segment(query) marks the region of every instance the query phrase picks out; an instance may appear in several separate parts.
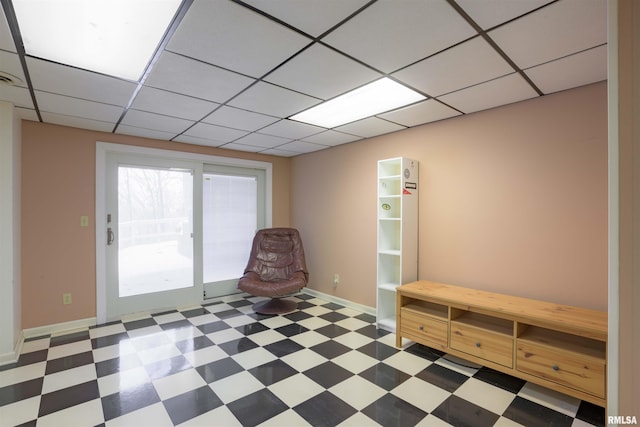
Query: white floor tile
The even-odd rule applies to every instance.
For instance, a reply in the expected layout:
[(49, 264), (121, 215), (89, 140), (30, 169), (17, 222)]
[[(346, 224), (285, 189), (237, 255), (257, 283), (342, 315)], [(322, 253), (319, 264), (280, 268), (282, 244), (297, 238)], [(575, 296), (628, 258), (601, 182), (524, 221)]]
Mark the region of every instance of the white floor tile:
[(298, 321), (297, 323), (302, 326), (308, 329), (313, 330), (318, 329), (320, 328), (331, 324), (332, 323), (324, 319), (317, 317), (311, 317)]
[(136, 350), (133, 344), (130, 340), (123, 340), (117, 344), (110, 346), (98, 348), (93, 350), (93, 357), (95, 363), (119, 357), (122, 357), (135, 352)]
[(461, 385), (454, 393), (456, 395), (485, 409), (497, 414), (502, 414), (512, 402), (516, 395), (503, 389), (499, 388), (480, 380), (474, 378), (470, 378)]
[(356, 332), (349, 332), (334, 338), (334, 340), (352, 349), (359, 348), (373, 341), (372, 339), (361, 334)]
[(271, 361), (277, 359), (277, 357), (267, 350), (261, 347), (260, 347), (242, 352), (232, 356), (233, 359), (237, 362), (245, 369), (250, 369), (261, 365)]
[(136, 426), (173, 427), (173, 424), (162, 403), (157, 403), (126, 414), (106, 422), (106, 427), (127, 427)]
[(154, 386), (159, 396), (162, 400), (166, 400), (172, 397), (198, 388), (206, 385), (207, 384), (202, 377), (193, 369), (188, 369), (172, 375), (158, 379), (153, 381)]
[(269, 389), (281, 400), (290, 407), (293, 407), (309, 399), (325, 390), (323, 387), (303, 374), (297, 374), (269, 386)]
[(21, 350), (21, 354), (29, 353), (40, 350), (48, 349), (50, 344), (50, 338), (45, 338), (29, 341), (25, 341), (22, 346)]
[(407, 380), (391, 391), (392, 394), (406, 401), (428, 413), (430, 413), (442, 403), (450, 394), (450, 393), (438, 387), (414, 377)]
[(354, 376), (330, 388), (329, 391), (358, 410), (361, 410), (380, 398), (386, 394), (386, 390), (378, 386), (359, 376)]
[(255, 319), (249, 316), (245, 315), (241, 315), (239, 316), (230, 317), (225, 319), (224, 318), (224, 322), (228, 324), (230, 326), (235, 328), (241, 326), (253, 323), (257, 322), (256, 321)]
[(331, 360), (334, 361), (333, 362), (355, 374), (357, 374), (375, 365), (380, 362), (378, 360), (358, 351), (353, 350), (343, 354)]
[(46, 368), (46, 362), (43, 361), (3, 371), (0, 371), (0, 383), (3, 387), (23, 382), (44, 376)]
[(104, 423), (104, 419), (102, 407), (100, 398), (52, 413), (38, 419), (37, 423), (38, 427), (50, 427), (71, 426), (78, 425), (79, 419), (83, 425), (92, 426), (98, 425)]
[(75, 385), (87, 382), (97, 378), (95, 365), (93, 363), (65, 370), (51, 374), (45, 376), (43, 381), (42, 394), (48, 393)]
[(11, 404), (0, 406), (0, 418), (2, 425), (11, 426), (15, 426), (37, 419), (38, 415), (41, 396), (39, 395), (28, 399), (21, 400)]
[(181, 352), (176, 348), (174, 344), (168, 344), (146, 350), (138, 351), (137, 354), (141, 361), (145, 364), (149, 364), (154, 362), (172, 358), (173, 357), (181, 355)]
[(137, 338), (149, 336), (155, 334), (160, 334), (163, 332), (162, 328), (158, 325), (153, 325), (151, 326), (135, 329), (128, 331), (129, 337), (133, 338)]
[(242, 338), (245, 336), (237, 330), (232, 328), (223, 330), (214, 332), (206, 335), (211, 341), (218, 345), (227, 342)]
[(308, 422), (294, 411), (289, 409), (268, 420), (263, 423), (259, 424), (259, 427), (301, 427), (312, 426)]
[(352, 317), (351, 317), (335, 322), (336, 325), (344, 328), (353, 331), (360, 329), (369, 325), (369, 323), (363, 321)]
[(309, 348), (326, 341), (330, 339), (329, 338), (317, 332), (311, 330), (303, 333), (292, 336), (290, 339), (305, 347)]
[(220, 407), (180, 424), (179, 427), (214, 427), (218, 426), (223, 427), (242, 427), (241, 423), (240, 423), (226, 406), (220, 406)]
[(260, 323), (272, 329), (274, 329), (294, 323), (294, 322), (287, 318), (283, 316), (275, 316), (265, 319), (261, 320)]
[(527, 399), (535, 402), (571, 417), (574, 417), (579, 407), (580, 400), (543, 387), (532, 383), (526, 383), (519, 392), (518, 395)]
[(303, 349), (301, 350), (282, 357), (281, 359), (290, 366), (300, 372), (305, 371), (321, 364), (327, 361), (328, 359), (308, 349)]
[(89, 334), (91, 339), (122, 333), (127, 331), (122, 323), (118, 323), (111, 325), (103, 326), (91, 329), (89, 329)]
[(98, 387), (101, 396), (107, 396), (122, 391), (150, 382), (150, 378), (144, 366), (135, 368), (98, 378)]
[(389, 357), (382, 362), (410, 375), (415, 375), (431, 365), (431, 361), (407, 352), (401, 351)]
[(358, 412), (338, 425), (337, 427), (380, 427), (380, 425), (370, 418), (360, 412)]
[(217, 346), (211, 346), (209, 347), (203, 348), (192, 352), (186, 353), (183, 356), (189, 361), (192, 366), (197, 367), (214, 361), (219, 360), (228, 356), (226, 352)]
[(91, 340), (83, 340), (77, 342), (51, 347), (48, 352), (47, 360), (53, 360), (72, 355), (89, 351), (92, 351)]
[(194, 326), (189, 326), (191, 327), (187, 327), (165, 331), (164, 335), (168, 337), (173, 343), (177, 342), (195, 338), (196, 337), (204, 335), (199, 329)]
[(433, 415), (428, 415), (415, 426), (418, 427), (450, 427), (452, 426), (448, 423)]
[(247, 371), (243, 371), (214, 382), (209, 385), (219, 398), (226, 404), (233, 401), (264, 388), (263, 384)]
[(286, 336), (274, 330), (269, 329), (264, 331), (252, 334), (248, 336), (250, 340), (261, 346), (265, 346), (269, 344), (283, 340), (287, 338)]

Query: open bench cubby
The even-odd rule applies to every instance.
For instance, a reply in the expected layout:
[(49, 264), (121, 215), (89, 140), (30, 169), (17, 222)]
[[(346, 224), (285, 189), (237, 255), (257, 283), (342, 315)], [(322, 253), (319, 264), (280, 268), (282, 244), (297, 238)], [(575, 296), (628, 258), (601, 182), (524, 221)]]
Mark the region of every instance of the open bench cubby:
[(606, 406), (607, 326), (607, 316), (605, 312), (482, 291), (427, 281), (418, 281), (398, 287), (396, 291), (396, 347), (402, 347), (402, 337), (468, 360), (604, 407)]

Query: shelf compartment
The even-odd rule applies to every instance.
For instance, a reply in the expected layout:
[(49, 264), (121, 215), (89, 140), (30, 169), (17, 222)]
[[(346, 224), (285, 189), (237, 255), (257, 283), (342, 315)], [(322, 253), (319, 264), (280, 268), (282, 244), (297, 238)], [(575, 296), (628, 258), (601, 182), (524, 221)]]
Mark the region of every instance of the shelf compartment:
[(438, 320), (446, 321), (448, 317), (448, 306), (443, 305), (434, 303), (427, 301), (416, 299), (410, 299), (404, 303), (403, 308), (405, 310), (408, 312), (413, 312), (420, 315), (432, 317)]
[(378, 198), (378, 219), (388, 219), (392, 218), (399, 219), (401, 215), (401, 201), (400, 196), (387, 196)]
[(401, 271), (400, 266), (400, 256), (392, 254), (382, 253), (378, 253), (378, 285), (389, 284), (400, 285), (401, 276), (400, 275)]
[(379, 178), (378, 194), (380, 197), (387, 196), (400, 196), (402, 192), (401, 189), (402, 185), (402, 180), (400, 176)]
[(401, 227), (400, 221), (380, 221), (378, 231), (378, 244), (379, 252), (389, 253), (387, 251), (397, 251), (400, 255), (401, 243)]
[(385, 177), (400, 176), (401, 174), (402, 162), (402, 158), (394, 158), (385, 160), (378, 162), (378, 177)]

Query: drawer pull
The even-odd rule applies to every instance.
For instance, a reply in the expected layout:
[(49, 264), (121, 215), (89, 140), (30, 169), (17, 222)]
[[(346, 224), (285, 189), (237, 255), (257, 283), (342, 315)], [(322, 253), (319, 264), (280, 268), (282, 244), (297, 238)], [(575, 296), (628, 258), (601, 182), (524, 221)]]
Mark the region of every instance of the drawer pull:
[(480, 342), (476, 342), (475, 345), (478, 349), (479, 348), (481, 347), (481, 343)]
[(553, 365), (552, 368), (554, 371), (559, 371), (559, 366), (557, 365)]
[(425, 326), (421, 325), (417, 328), (421, 331), (424, 331), (424, 327)]

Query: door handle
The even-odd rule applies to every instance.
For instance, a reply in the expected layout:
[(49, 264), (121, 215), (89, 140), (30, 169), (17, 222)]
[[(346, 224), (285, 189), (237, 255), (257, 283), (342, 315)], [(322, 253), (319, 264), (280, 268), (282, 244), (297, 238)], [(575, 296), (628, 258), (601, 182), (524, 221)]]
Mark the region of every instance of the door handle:
[(107, 230), (107, 245), (112, 245), (115, 239), (115, 235), (111, 227), (108, 227)]

